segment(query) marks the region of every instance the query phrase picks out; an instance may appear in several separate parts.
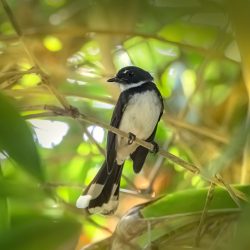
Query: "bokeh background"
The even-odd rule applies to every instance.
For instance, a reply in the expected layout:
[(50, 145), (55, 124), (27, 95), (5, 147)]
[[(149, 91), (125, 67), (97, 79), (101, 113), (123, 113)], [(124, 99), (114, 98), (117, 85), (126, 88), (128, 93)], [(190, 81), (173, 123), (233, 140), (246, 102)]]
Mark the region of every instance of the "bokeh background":
[[(7, 0), (0, 3), (0, 81), (1, 103), (0, 132), (1, 141), (0, 168), (0, 243), (4, 249), (80, 249), (84, 246), (110, 236), (121, 218), (130, 208), (159, 196), (187, 189), (197, 189), (210, 185), (199, 174), (195, 175), (159, 155), (149, 155), (143, 169), (138, 176), (133, 173), (131, 162), (127, 160), (122, 178), (119, 210), (112, 216), (106, 217), (95, 215), (90, 217), (75, 207), (75, 202), (82, 190), (91, 180), (104, 160), (104, 154), (107, 130), (96, 124), (72, 118), (67, 114), (54, 114), (48, 107), (68, 108), (70, 104), (88, 117), (94, 117), (97, 121), (109, 123), (114, 105), (119, 95), (119, 87), (105, 81), (122, 67), (129, 65), (136, 65), (150, 72), (164, 99), (165, 112), (159, 124), (156, 139), (161, 148), (205, 170), (210, 174), (220, 173), (227, 183), (248, 184), (250, 179), (249, 134), (250, 54), (249, 1), (197, 0), (187, 1), (175, 0), (130, 0), (126, 1), (96, 0)], [(27, 132), (23, 118), (27, 123), (33, 135)], [(32, 143), (30, 138), (34, 138), (36, 150)]]

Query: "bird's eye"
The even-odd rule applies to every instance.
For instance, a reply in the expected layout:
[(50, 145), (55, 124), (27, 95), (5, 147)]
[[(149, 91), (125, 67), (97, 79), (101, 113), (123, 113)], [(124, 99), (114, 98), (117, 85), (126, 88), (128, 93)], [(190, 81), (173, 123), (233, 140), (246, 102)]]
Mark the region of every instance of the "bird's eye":
[(131, 77), (135, 76), (134, 75), (134, 73), (132, 72), (128, 72), (128, 76)]

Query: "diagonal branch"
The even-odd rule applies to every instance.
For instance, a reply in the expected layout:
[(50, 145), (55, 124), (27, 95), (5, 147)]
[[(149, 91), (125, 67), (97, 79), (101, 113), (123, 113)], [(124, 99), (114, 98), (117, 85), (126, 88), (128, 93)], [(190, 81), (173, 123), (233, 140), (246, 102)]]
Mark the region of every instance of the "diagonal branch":
[[(72, 114), (71, 110), (66, 110), (56, 106), (48, 105), (44, 107), (46, 108), (44, 109), (52, 111), (56, 114), (54, 115), (65, 116), (70, 116), (75, 118), (80, 121), (82, 121), (100, 126), (110, 131), (115, 134), (125, 138), (129, 139), (129, 134), (119, 129), (102, 122), (93, 117), (91, 117), (79, 112), (78, 114)], [(183, 160), (168, 152), (161, 149), (160, 149), (158, 153), (159, 154), (170, 160), (175, 163), (185, 168), (195, 174), (200, 172), (199, 168), (194, 165)], [(135, 143), (144, 147), (153, 152), (154, 146), (152, 143), (147, 142), (138, 138), (135, 138), (134, 143)]]

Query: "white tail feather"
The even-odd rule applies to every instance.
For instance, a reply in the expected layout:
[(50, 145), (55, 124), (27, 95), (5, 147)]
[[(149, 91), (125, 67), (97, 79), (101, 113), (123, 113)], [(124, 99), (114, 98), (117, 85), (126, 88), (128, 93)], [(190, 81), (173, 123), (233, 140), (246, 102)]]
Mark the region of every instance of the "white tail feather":
[(91, 199), (92, 199), (92, 196), (90, 195), (82, 195), (77, 199), (76, 206), (78, 208), (83, 208), (81, 209), (87, 208), (89, 204)]

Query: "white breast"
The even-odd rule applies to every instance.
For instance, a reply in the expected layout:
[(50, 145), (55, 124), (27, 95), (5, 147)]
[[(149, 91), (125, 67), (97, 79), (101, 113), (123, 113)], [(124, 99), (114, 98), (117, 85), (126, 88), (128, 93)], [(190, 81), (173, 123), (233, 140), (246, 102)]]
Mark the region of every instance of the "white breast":
[(160, 100), (158, 96), (154, 91), (150, 90), (151, 91), (146, 91), (142, 93), (135, 94), (129, 101), (127, 106), (124, 112), (120, 125), (120, 129), (126, 132), (130, 132), (134, 134), (141, 139), (147, 139), (152, 133), (158, 121), (161, 110), (161, 104)]

